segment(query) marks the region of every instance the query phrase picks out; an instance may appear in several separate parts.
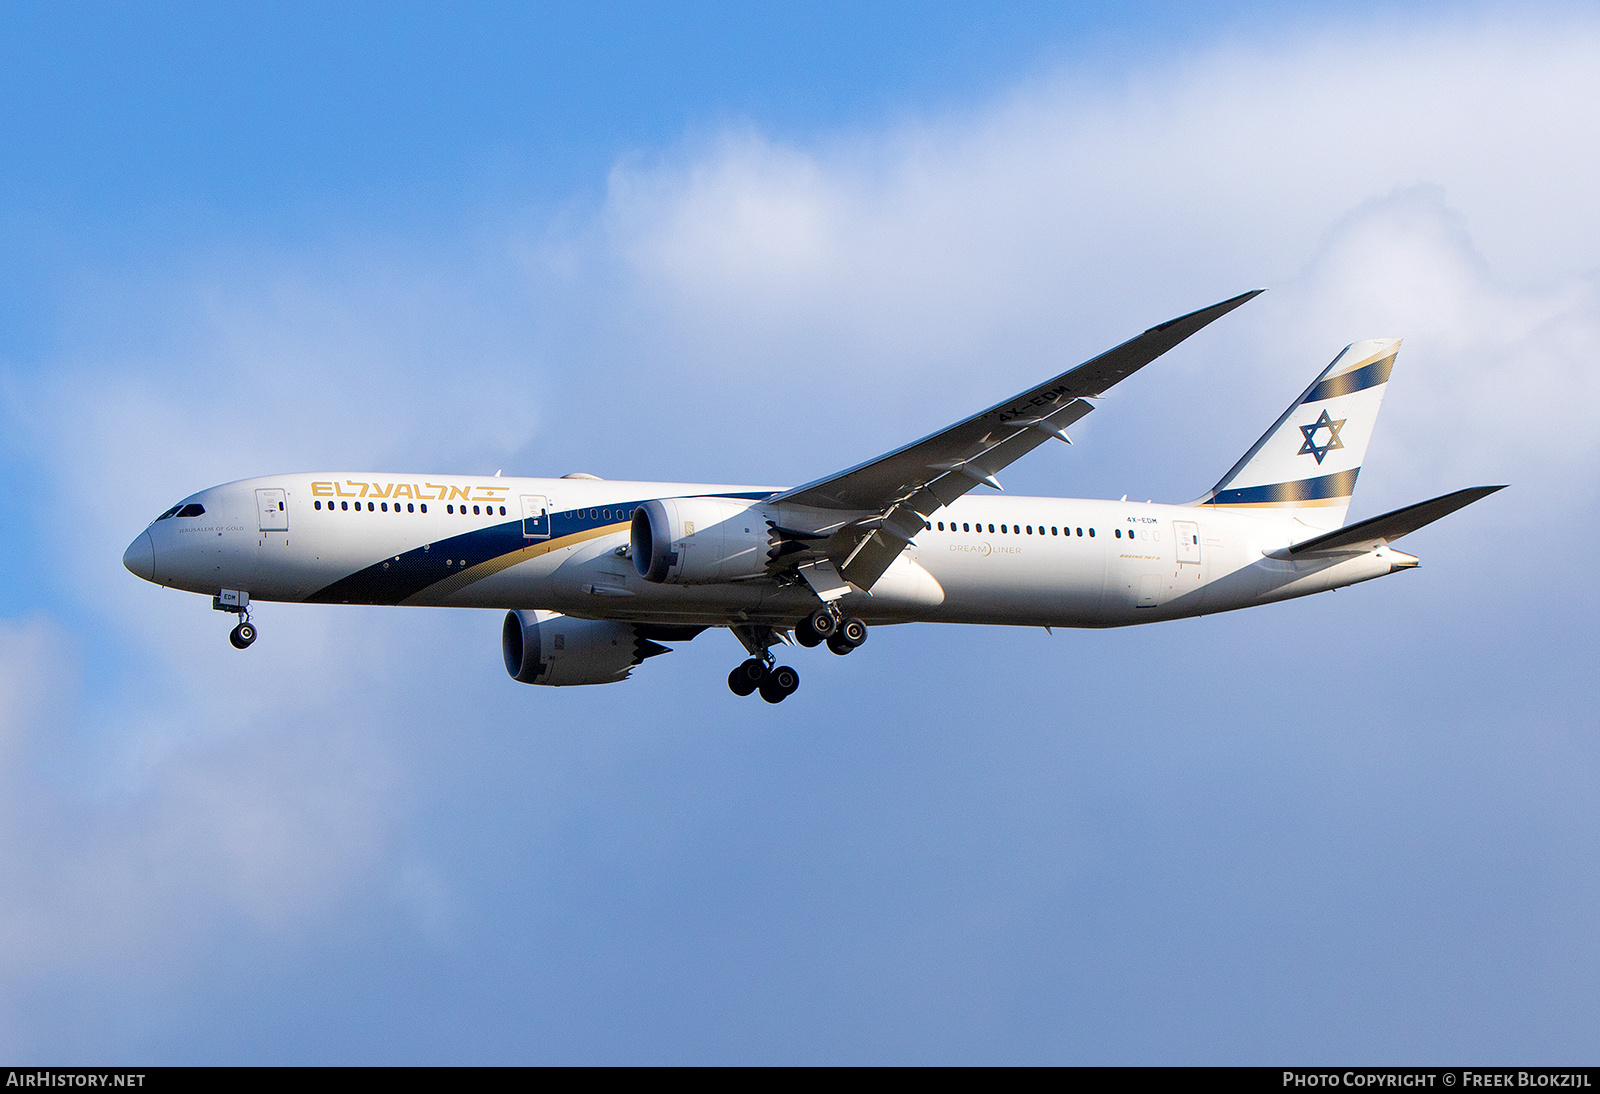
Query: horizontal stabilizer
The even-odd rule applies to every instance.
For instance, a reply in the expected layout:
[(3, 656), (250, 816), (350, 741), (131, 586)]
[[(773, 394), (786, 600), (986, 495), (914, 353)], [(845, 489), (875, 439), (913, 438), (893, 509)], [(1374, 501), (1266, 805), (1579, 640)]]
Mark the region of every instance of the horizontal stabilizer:
[(1499, 485), (1468, 488), (1367, 519), (1291, 546), (1287, 552), (1290, 557), (1301, 558), (1364, 552), (1383, 546), (1442, 518), (1505, 487)]

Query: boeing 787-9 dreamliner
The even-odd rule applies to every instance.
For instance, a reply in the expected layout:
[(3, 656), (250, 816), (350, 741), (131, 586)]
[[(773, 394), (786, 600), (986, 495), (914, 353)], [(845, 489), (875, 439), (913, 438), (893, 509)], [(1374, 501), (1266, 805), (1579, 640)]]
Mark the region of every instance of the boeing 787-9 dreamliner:
[(501, 641), (506, 670), (518, 682), (557, 686), (621, 682), (640, 663), (710, 628), (728, 628), (748, 654), (727, 679), (734, 693), (778, 703), (799, 688), (798, 672), (777, 662), (772, 649), (789, 641), (846, 655), (865, 643), (871, 626), (917, 622), (1100, 628), (1199, 616), (1335, 589), (1417, 566), (1393, 541), (1497, 490), (1496, 485), (1466, 489), (1349, 525), (1343, 523), (1399, 347), (1398, 339), (1370, 339), (1346, 346), (1235, 465), (1200, 499), (1180, 505), (1004, 495), (996, 476), (1015, 460), (1066, 433), (1108, 389), (1254, 295), (1259, 289), (1161, 324), (1069, 371), (925, 438), (836, 474), (792, 488), (602, 480), (582, 473), (556, 478), (319, 472), (253, 478), (196, 492), (161, 514), (126, 549), (124, 565), (146, 581), (210, 596), (214, 608), (239, 615), (230, 640), (242, 650), (257, 637), (249, 612), (254, 601), (505, 609)]

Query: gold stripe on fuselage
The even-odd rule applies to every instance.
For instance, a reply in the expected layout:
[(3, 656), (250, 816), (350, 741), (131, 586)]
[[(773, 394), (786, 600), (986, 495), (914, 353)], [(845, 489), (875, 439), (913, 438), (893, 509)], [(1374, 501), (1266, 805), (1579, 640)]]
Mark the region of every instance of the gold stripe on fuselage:
[(536, 541), (521, 549), (498, 556), (462, 570), (428, 586), (407, 598), (399, 601), (400, 605), (437, 604), (457, 592), (479, 581), (532, 558), (608, 535), (630, 526), (626, 522), (591, 529), (544, 541)]

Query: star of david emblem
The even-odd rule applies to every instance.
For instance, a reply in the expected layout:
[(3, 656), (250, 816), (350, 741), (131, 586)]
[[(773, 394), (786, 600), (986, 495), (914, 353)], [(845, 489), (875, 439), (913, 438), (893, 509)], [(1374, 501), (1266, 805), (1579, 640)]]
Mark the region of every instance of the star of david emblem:
[[(1313, 454), (1319, 466), (1329, 451), (1345, 447), (1340, 439), (1340, 431), (1347, 419), (1332, 420), (1325, 408), (1316, 422), (1298, 427), (1304, 435), (1304, 443), (1297, 454)], [(1326, 442), (1320, 445), (1315, 442), (1317, 431), (1325, 428), (1328, 432)]]

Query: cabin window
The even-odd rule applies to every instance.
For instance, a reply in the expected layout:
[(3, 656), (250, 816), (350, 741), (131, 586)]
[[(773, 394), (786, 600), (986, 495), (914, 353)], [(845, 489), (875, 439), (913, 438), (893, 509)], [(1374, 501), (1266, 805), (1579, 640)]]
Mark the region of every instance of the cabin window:
[(420, 505), (420, 511), (425, 514), (427, 511), (427, 507), (425, 503)]
[(322, 508), (320, 500), (314, 502), (314, 509), (319, 510)]
[(381, 504), (381, 510), (384, 512), (388, 512), (388, 506), (386, 501)]
[(375, 511), (375, 503), (371, 502), (367, 502), (367, 509), (370, 513)]
[(1096, 534), (1095, 530), (1091, 527), (1088, 533), (1092, 539)]
[(1058, 529), (1056, 526), (1052, 526), (1051, 531), (1052, 536), (1058, 535)]
[(415, 508), (413, 503), (408, 503), (406, 510), (409, 513), (415, 513)]
[(963, 531), (971, 532), (970, 524), (964, 522), (962, 526)]
[(506, 508), (503, 506), (499, 506), (499, 515), (504, 516), (506, 515)]
[(1033, 529), (1031, 525), (1027, 525), (1026, 528), (1026, 534), (1033, 535)]
[(989, 532), (992, 533), (995, 531), (995, 527), (993, 524), (989, 524), (988, 527)]

